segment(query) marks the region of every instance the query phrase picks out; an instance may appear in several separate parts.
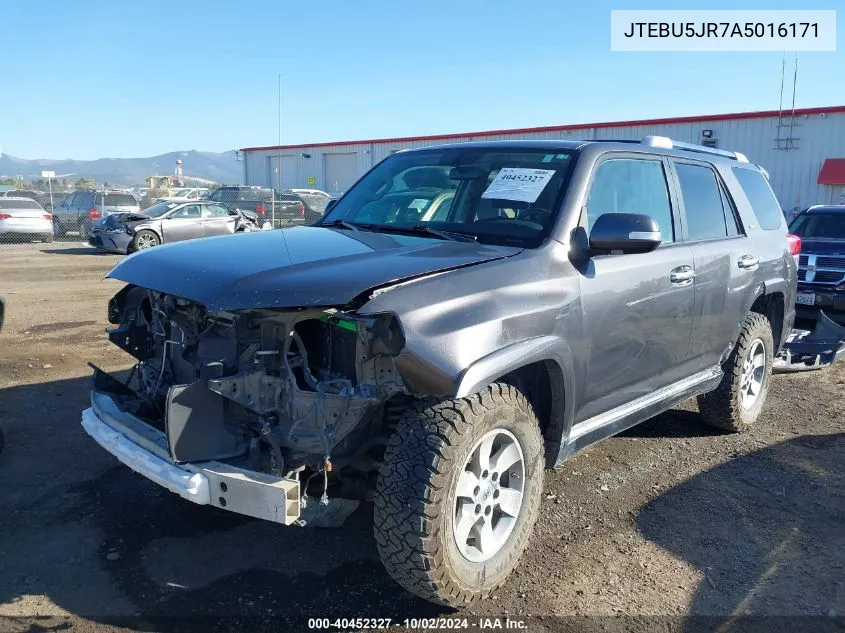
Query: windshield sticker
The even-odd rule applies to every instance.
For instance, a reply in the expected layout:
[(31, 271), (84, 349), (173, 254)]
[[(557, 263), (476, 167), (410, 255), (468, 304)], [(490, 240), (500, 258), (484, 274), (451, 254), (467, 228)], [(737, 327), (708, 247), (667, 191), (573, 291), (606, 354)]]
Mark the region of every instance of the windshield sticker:
[(408, 206), (408, 208), (412, 208), (421, 211), (423, 211), (430, 202), (428, 199), (414, 199)]
[(505, 167), (500, 170), (498, 174), (481, 196), (485, 199), (501, 199), (531, 203), (535, 202), (556, 171), (554, 170), (523, 168), (509, 168)]

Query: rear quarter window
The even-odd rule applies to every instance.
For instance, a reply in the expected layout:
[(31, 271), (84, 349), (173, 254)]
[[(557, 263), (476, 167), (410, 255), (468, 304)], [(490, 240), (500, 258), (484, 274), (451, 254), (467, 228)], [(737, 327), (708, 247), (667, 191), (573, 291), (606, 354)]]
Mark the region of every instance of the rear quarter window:
[(765, 230), (775, 230), (781, 227), (783, 220), (783, 213), (780, 205), (768, 181), (760, 172), (750, 169), (733, 167), (732, 170), (751, 205), (760, 227)]
[(106, 194), (105, 199), (105, 204), (108, 206), (135, 206), (138, 204), (136, 199), (132, 196), (128, 194)]

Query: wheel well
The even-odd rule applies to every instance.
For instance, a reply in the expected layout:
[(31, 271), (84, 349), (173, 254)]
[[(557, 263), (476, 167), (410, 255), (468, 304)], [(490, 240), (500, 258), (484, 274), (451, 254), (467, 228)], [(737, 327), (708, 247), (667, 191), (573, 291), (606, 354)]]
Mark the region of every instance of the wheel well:
[(538, 418), (541, 431), (547, 440), (559, 441), (563, 422), (564, 400), (564, 385), (562, 371), (558, 364), (550, 360), (542, 360), (521, 367), (501, 377), (497, 382), (503, 382), (512, 385), (520, 390), (528, 400)]
[(774, 346), (776, 350), (779, 349), (782, 341), (785, 304), (784, 295), (779, 292), (759, 296), (752, 305), (750, 311), (758, 313), (766, 317), (770, 324), (772, 331)]

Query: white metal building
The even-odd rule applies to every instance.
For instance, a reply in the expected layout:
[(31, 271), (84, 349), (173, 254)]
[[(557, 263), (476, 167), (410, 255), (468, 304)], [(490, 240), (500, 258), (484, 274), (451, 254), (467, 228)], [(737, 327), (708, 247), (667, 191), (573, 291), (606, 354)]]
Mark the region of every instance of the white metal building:
[(662, 135), (678, 140), (742, 152), (769, 172), (773, 186), (785, 211), (820, 203), (845, 203), (845, 105), (778, 112), (771, 111), (572, 125), (400, 138), (247, 148), (241, 150), (245, 184), (267, 186), (283, 189), (301, 187), (322, 189), (334, 195), (341, 193), (379, 161), (397, 150), (444, 143), (520, 138), (529, 139), (640, 139), (647, 135)]

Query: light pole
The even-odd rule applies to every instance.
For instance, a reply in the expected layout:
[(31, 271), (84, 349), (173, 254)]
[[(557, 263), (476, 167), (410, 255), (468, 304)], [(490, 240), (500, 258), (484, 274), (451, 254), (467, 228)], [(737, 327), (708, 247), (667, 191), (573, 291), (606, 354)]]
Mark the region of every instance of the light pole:
[(48, 178), (48, 184), (50, 199), (50, 203), (51, 213), (54, 208), (54, 204), (52, 190), (52, 178), (56, 177), (55, 171), (50, 170), (50, 171), (41, 171), (41, 178)]

